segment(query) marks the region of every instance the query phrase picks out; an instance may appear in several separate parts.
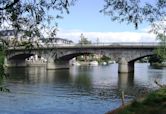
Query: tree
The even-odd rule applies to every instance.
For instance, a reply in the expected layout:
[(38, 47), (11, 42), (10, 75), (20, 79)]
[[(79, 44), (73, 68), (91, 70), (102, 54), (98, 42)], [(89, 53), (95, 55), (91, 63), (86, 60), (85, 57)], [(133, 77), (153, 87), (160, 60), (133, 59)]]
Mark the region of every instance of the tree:
[[(52, 28), (51, 25), (55, 27), (57, 23), (53, 23), (54, 20), (58, 18), (62, 18), (61, 14), (65, 12), (68, 13), (69, 13), (69, 7), (73, 4), (75, 0), (1, 0), (0, 3), (0, 28), (5, 29), (12, 28), (16, 30), (17, 31), (15, 35), (16, 36), (20, 31), (27, 30), (25, 31), (24, 31), (25, 35), (31, 38), (35, 37), (36, 36), (41, 36), (41, 31), (44, 31)], [(50, 12), (54, 11), (52, 10), (56, 10), (57, 11), (51, 14)]]
[(103, 55), (100, 59), (101, 61), (108, 62), (110, 59), (111, 61), (111, 58), (107, 56)]
[(155, 63), (161, 63), (162, 61), (161, 57), (157, 55), (153, 55), (148, 58), (149, 59), (149, 63), (152, 63), (150, 64)]
[[(69, 7), (73, 5), (77, 0), (1, 0), (0, 3), (0, 27), (6, 28), (5, 27), (6, 23), (16, 29), (17, 29), (18, 32), (23, 29), (28, 31), (24, 33), (30, 37), (34, 37), (35, 35), (40, 36), (41, 30), (45, 30), (45, 28), (52, 28), (50, 24), (50, 23), (54, 22), (50, 20), (55, 20), (55, 18), (62, 18), (61, 14), (65, 12), (69, 14)], [(126, 21), (128, 23), (133, 23), (137, 29), (139, 24), (140, 24), (144, 21), (149, 22), (152, 24), (157, 21), (165, 20), (166, 10), (166, 0), (155, 0), (147, 2), (148, 1), (140, 0), (104, 0), (105, 6), (104, 4), (104, 8), (99, 11), (103, 13), (106, 15), (110, 16), (112, 20), (122, 22)], [(54, 15), (51, 14), (54, 9)]]
[[(65, 13), (63, 12), (69, 13), (69, 7), (74, 4), (76, 0), (28, 0), (1, 0), (0, 3), (0, 26), (2, 26), (5, 22), (9, 24), (13, 27), (19, 29), (27, 27), (27, 28), (31, 30), (33, 29), (35, 30), (34, 32), (30, 31), (34, 34), (39, 34), (39, 30), (37, 29), (42, 28), (46, 26), (42, 26), (47, 21), (49, 24), (52, 19), (53, 19), (53, 15), (50, 14), (49, 11), (54, 10), (58, 11), (60, 13), (54, 12), (57, 14), (55, 18), (62, 18), (62, 16), (58, 14)], [(133, 23), (137, 29), (139, 24), (143, 22), (143, 21), (147, 21), (151, 23), (163, 20), (166, 14), (166, 1), (164, 0), (155, 0), (147, 2), (148, 1), (138, 0), (104, 0), (104, 4), (105, 2), (104, 8), (99, 11), (103, 13), (106, 15), (110, 16), (112, 20), (116, 20), (120, 22), (122, 22), (126, 21), (129, 23)]]
[(91, 40), (90, 42), (87, 38), (85, 38), (83, 34), (81, 34), (79, 44), (91, 44)]
[(148, 2), (143, 0), (104, 0), (105, 2), (104, 8), (100, 11), (106, 15), (110, 16), (113, 21), (117, 21), (122, 22), (126, 21), (128, 23), (133, 23), (135, 26), (137, 28), (139, 24), (143, 23), (145, 21), (150, 23), (151, 24), (156, 22), (159, 21), (165, 20), (166, 10), (166, 0), (153, 0)]
[(160, 42), (160, 46), (155, 50), (155, 53), (160, 57), (162, 61), (166, 60), (166, 38), (165, 34), (159, 34), (158, 33), (157, 38)]
[(0, 91), (9, 92), (10, 90), (9, 89), (5, 87), (3, 83), (4, 83), (4, 79), (6, 74), (5, 75), (4, 62), (5, 55), (4, 50), (4, 48), (1, 44), (0, 46)]

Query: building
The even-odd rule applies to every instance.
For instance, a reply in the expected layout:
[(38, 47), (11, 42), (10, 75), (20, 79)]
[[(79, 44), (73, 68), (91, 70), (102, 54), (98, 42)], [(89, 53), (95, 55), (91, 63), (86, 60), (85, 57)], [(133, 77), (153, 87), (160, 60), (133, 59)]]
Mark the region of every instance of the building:
[(41, 38), (43, 39), (39, 39), (39, 44), (43, 45), (44, 47), (44, 45), (49, 46), (60, 45), (64, 45), (73, 44), (73, 41), (61, 38)]
[(18, 34), (16, 30), (1, 30), (0, 33), (0, 38), (8, 42), (9, 44), (9, 46), (19, 46), (23, 45), (23, 42), (30, 42), (34, 45), (38, 44), (40, 46), (48, 46), (61, 45), (72, 44), (73, 42), (73, 41), (62, 38), (41, 38), (37, 37), (31, 38), (27, 36), (24, 35), (24, 31), (19, 31)]
[(18, 32), (15, 30), (1, 30), (0, 33), (0, 39), (1, 39), (9, 43), (9, 46), (15, 46), (22, 45), (22, 42), (29, 42), (30, 41), (31, 42), (38, 41), (39, 38), (36, 37), (32, 38), (29, 37), (24, 35), (24, 31), (23, 30)]

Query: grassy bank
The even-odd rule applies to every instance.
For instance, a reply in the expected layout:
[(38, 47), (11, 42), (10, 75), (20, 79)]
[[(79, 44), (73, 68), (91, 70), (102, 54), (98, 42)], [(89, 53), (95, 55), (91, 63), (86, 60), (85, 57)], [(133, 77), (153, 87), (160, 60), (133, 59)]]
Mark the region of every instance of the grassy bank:
[(145, 100), (136, 100), (134, 101), (130, 104), (119, 108), (105, 114), (166, 114), (166, 87), (164, 87), (160, 89), (151, 93), (148, 93), (150, 94), (143, 99)]

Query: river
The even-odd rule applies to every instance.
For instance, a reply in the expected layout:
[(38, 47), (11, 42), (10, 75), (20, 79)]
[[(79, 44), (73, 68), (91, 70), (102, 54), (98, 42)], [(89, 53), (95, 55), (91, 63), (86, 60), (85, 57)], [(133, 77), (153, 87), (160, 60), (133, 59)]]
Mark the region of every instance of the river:
[(166, 83), (166, 68), (156, 69), (151, 67), (147, 64), (135, 63), (135, 74), (118, 74), (118, 65), (114, 64), (106, 66), (97, 66), (92, 67), (88, 66), (78, 66), (80, 67), (73, 66), (68, 70), (47, 70), (43, 67), (16, 68), (9, 68), (7, 72), (9, 76), (6, 78), (5, 83), (6, 87), (11, 90), (8, 92), (0, 92), (0, 114), (103, 114), (106, 112), (121, 106), (120, 93), (122, 89), (125, 93), (125, 102), (127, 102), (139, 95), (157, 88), (157, 87), (154, 83), (155, 78), (161, 83)]

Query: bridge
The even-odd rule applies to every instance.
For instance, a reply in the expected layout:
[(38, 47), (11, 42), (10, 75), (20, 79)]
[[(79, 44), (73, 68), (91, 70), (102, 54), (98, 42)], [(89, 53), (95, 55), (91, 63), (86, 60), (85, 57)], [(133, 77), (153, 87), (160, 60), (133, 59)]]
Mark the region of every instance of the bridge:
[(154, 49), (158, 48), (158, 43), (109, 43), (105, 44), (99, 43), (101, 44), (86, 44), (82, 45), (80, 44), (60, 45), (55, 45), (39, 47), (35, 47), (30, 49), (27, 49), (23, 47), (17, 47), (13, 48), (11, 47), (6, 50), (6, 55), (5, 62), (6, 66), (24, 66), (25, 64), (25, 59), (31, 56), (36, 54), (43, 57), (47, 59), (47, 66), (46, 64), (47, 69), (54, 69), (69, 68), (69, 60), (70, 60), (75, 57), (86, 54), (98, 54), (108, 56), (112, 58), (114, 60), (119, 64), (118, 71), (119, 72), (134, 72), (134, 62), (140, 59), (145, 57), (154, 55)]

